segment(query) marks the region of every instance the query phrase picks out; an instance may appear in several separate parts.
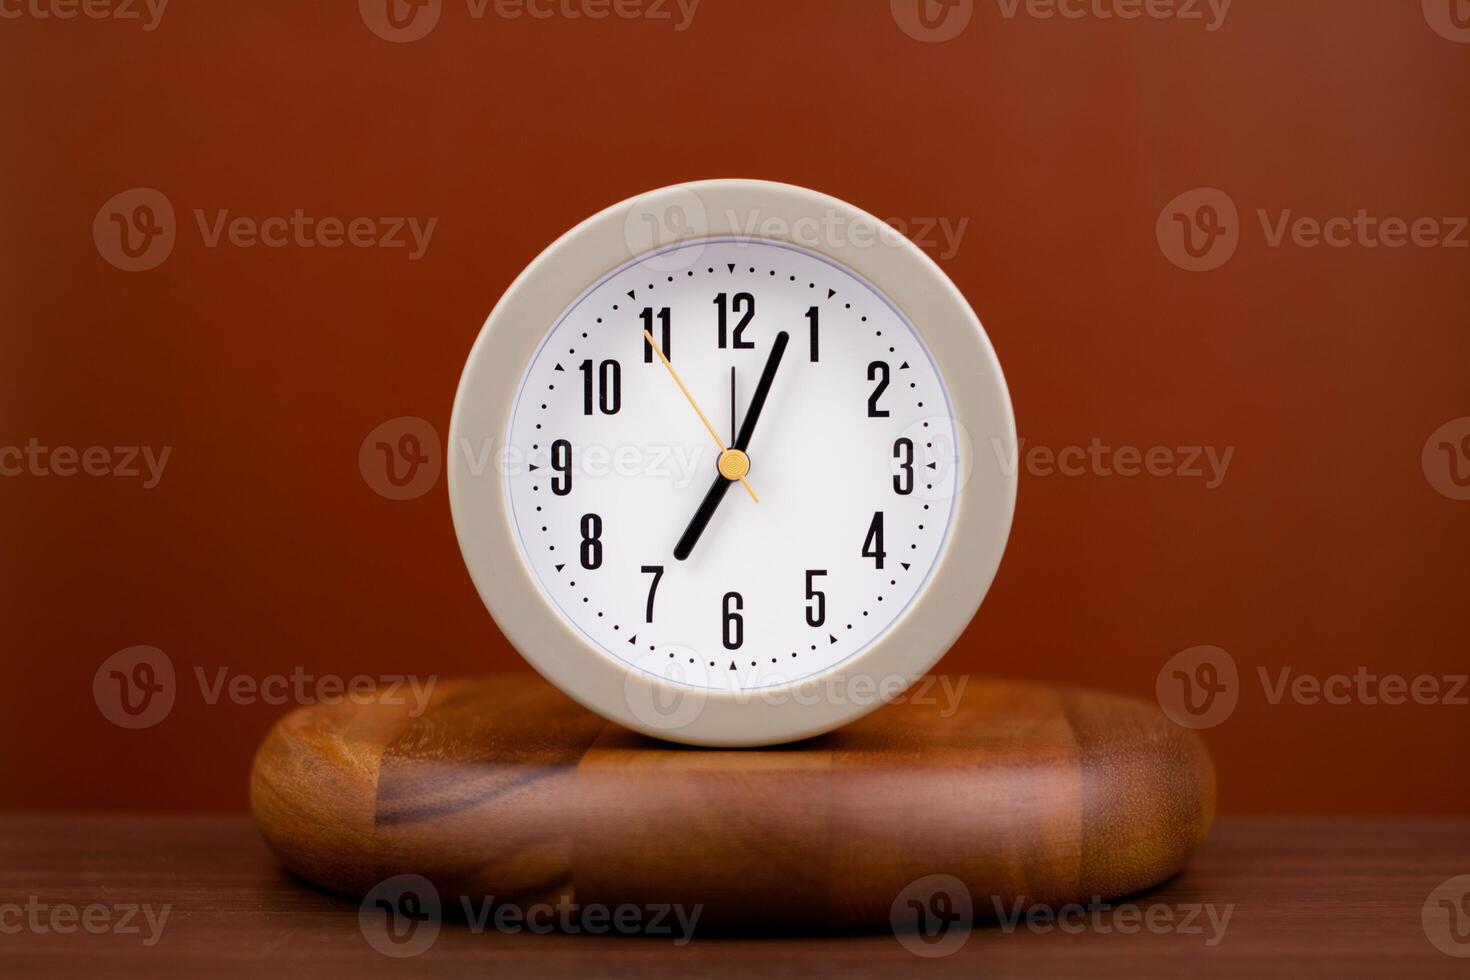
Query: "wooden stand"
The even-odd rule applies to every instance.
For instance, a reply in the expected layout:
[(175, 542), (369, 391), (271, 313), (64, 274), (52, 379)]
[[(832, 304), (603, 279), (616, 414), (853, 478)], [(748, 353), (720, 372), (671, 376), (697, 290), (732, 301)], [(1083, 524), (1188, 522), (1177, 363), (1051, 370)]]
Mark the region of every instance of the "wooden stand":
[(426, 710), (414, 718), (414, 700), (399, 691), (402, 704), (320, 705), (297, 709), (278, 723), (259, 749), (250, 781), (253, 812), (263, 837), (289, 870), (323, 887), (359, 897), (389, 875), (416, 872), (436, 883), (447, 907), (461, 896), (517, 903), (701, 904), (703, 926), (783, 929), (887, 926), (894, 901), (916, 878), (947, 873), (966, 883), (981, 918), (1018, 900), (1049, 903), (1109, 899), (1157, 884), (1178, 872), (1204, 838), (1214, 814), (1213, 766), (1198, 736), (1169, 722), (1153, 704), (1113, 695), (988, 679), (927, 678), (906, 697), (837, 732), (788, 746), (750, 750), (693, 749), (656, 741), (606, 723), (531, 674), (438, 682)]

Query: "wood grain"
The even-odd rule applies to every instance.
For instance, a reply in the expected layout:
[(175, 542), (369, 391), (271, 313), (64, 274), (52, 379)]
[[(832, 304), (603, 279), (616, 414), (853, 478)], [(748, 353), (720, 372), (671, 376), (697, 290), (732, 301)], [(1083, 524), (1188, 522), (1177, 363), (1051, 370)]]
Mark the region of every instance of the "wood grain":
[(279, 723), (260, 748), (251, 777), (252, 805), (261, 834), (290, 870), (326, 888), (360, 896), (391, 874), (421, 873), (447, 896), (505, 901), (700, 905), (707, 928), (847, 928), (888, 924), (893, 900), (914, 880), (937, 872), (957, 876), (988, 911), (992, 900), (1055, 903), (1128, 894), (1176, 874), (1206, 836), (1216, 804), (1213, 770), (1202, 742), (1144, 702), (1106, 694), (995, 680), (943, 678), (837, 732), (787, 747), (706, 751), (658, 742), (604, 722), (532, 675), (508, 675), (440, 683), (419, 718), (408, 706), (313, 706), (296, 710)]
[(158, 943), (145, 947), (141, 935), (38, 932), (26, 927), (0, 934), (0, 977), (37, 978), (271, 977), (275, 980), (369, 980), (380, 977), (561, 977), (620, 976), (662, 978), (960, 977), (1128, 980), (1156, 977), (1241, 978), (1465, 977), (1467, 960), (1442, 955), (1426, 938), (1419, 912), (1432, 888), (1449, 877), (1470, 873), (1470, 820), (1221, 819), (1187, 869), (1161, 887), (1126, 899), (1138, 908), (1182, 911), (1204, 902), (1233, 908), (1228, 930), (1211, 946), (1209, 933), (1175, 930), (1120, 932), (1107, 920), (1080, 933), (989, 925), (975, 930), (953, 955), (940, 959), (918, 959), (886, 929), (844, 935), (731, 937), (699, 932), (685, 947), (648, 937), (476, 932), (461, 922), (446, 922), (431, 949), (410, 960), (390, 959), (373, 950), (359, 930), (357, 903), (312, 889), (283, 871), (244, 816), (0, 814), (0, 902), (166, 904), (172, 908)]

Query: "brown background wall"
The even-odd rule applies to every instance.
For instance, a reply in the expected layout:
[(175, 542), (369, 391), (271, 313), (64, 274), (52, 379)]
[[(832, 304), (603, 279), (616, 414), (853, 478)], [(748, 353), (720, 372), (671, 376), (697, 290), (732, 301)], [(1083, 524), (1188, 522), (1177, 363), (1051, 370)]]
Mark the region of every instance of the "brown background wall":
[[(907, 224), (968, 222), (955, 250), (936, 229), (924, 243), (973, 302), (1007, 370), (1026, 447), (1205, 447), (1234, 454), (1218, 487), (1191, 476), (1023, 473), (1012, 545), (988, 602), (942, 668), (1030, 676), (1152, 696), (1160, 669), (1180, 649), (1220, 645), (1240, 668), (1235, 713), (1204, 735), (1217, 757), (1225, 810), (1464, 811), (1470, 801), (1464, 758), (1470, 706), (1271, 703), (1256, 672), (1465, 674), (1470, 503), (1456, 498), (1451, 461), (1470, 471), (1469, 249), (1462, 247), (1272, 247), (1258, 215), (1445, 217), (1470, 215), (1470, 44), (1454, 40), (1449, 0), (1236, 0), (1216, 31), (1197, 19), (1041, 18), (993, 0), (955, 7), (973, 19), (945, 44), (914, 39), (882, 0), (703, 0), (685, 31), (673, 20), (472, 17), (464, 0), (445, 0), (434, 30), (411, 44), (376, 37), (354, 2), (171, 3), (153, 31), (136, 21), (46, 18), (3, 0), (0, 24), (0, 370), (0, 445), (172, 447), (162, 480), (23, 474), (0, 478), (0, 654), (9, 674), (0, 697), (0, 806), (241, 808), (252, 747), (283, 707), (205, 700), (194, 674), (448, 674), (522, 668), (476, 598), (457, 554), (442, 480), (424, 497), (395, 503), (374, 492), (357, 464), (369, 430), (396, 416), (424, 416), (443, 432), (464, 355), (499, 292), (548, 241), (592, 211), (656, 185), (712, 176), (767, 177), (815, 187)], [(427, 253), (411, 262), (403, 249), (206, 246), (193, 213), (265, 216), (438, 218)], [(93, 673), (111, 653), (141, 643), (165, 650), (180, 675), (173, 712), (145, 731), (115, 727), (92, 700)], [(153, 271), (121, 272), (93, 241), (93, 219), (114, 194), (138, 186), (162, 191), (178, 214), (174, 251)], [(1177, 194), (1219, 187), (1238, 209), (1236, 253), (1214, 272), (1187, 272), (1171, 263), (1155, 223)], [(1425, 441), (1449, 419), (1455, 460)]]

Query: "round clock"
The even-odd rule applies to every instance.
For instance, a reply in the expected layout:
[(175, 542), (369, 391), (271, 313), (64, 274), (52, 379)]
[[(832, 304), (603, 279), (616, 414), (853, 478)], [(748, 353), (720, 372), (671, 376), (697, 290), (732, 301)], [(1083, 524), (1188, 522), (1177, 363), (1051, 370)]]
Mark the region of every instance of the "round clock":
[(1011, 405), (998, 360), (978, 320), (956, 287), (919, 249), (874, 217), (835, 198), (782, 183), (722, 179), (663, 188), (591, 216), (545, 250), (510, 286), (479, 333), (461, 380), (451, 422), (449, 488), (456, 530), (471, 577), (499, 626), (536, 670), (587, 708), (643, 733), (692, 744), (732, 746), (784, 742), (829, 731), (904, 693), (948, 649), (975, 613), (999, 565), (1014, 510), (1016, 441)]

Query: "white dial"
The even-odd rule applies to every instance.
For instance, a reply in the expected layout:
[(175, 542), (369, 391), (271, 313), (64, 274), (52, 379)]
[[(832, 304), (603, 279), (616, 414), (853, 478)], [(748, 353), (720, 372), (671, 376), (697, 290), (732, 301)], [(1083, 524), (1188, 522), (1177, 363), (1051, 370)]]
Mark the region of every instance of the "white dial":
[(504, 489), (521, 553), (550, 605), (605, 656), (671, 683), (701, 688), (747, 690), (778, 687), (836, 668), (882, 636), (922, 590), (946, 544), (960, 472), (949, 394), (929, 352), (910, 324), (873, 285), (846, 267), (796, 245), (759, 240), (705, 239), (646, 254), (592, 285), (553, 324), (521, 379), (511, 415)]

